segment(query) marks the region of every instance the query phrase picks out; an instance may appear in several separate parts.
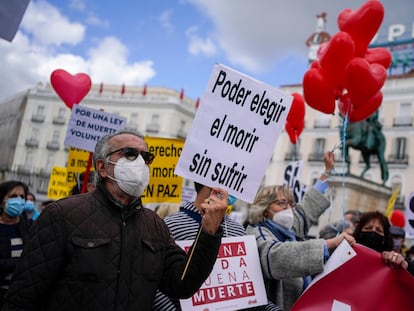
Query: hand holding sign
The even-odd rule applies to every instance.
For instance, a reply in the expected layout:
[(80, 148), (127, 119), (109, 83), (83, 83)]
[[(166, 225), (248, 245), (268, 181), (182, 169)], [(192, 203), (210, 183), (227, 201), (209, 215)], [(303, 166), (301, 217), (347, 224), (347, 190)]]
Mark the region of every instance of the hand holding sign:
[(79, 104), (83, 98), (87, 95), (91, 88), (91, 80), (89, 76), (84, 73), (80, 73), (73, 75), (62, 69), (57, 69), (52, 72), (51, 77), (51, 83), (54, 89), (59, 96), (64, 102), (71, 110), (74, 104)]

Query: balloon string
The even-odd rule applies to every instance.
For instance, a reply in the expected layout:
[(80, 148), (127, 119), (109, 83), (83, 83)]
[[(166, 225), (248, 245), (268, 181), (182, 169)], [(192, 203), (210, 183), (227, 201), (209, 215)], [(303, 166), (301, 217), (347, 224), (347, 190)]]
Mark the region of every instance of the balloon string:
[[(343, 120), (342, 135), (342, 167), (342, 192), (343, 192), (341, 208), (342, 212), (342, 227), (344, 231), (345, 229), (345, 213), (346, 195), (347, 197), (346, 188), (346, 176), (347, 174), (345, 172), (347, 168), (347, 165), (346, 160), (350, 160), (345, 158), (347, 154), (346, 135), (348, 124), (348, 120), (350, 107), (350, 103), (348, 103), (346, 114)], [(348, 157), (349, 159), (349, 155), (348, 153)]]

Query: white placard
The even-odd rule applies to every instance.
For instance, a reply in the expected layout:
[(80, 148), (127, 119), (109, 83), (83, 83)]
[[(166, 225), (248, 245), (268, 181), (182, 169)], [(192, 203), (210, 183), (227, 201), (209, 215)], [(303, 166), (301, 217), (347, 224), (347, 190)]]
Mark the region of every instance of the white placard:
[(90, 152), (94, 152), (95, 145), (100, 138), (104, 136), (115, 132), (118, 130), (125, 128), (126, 122), (126, 118), (121, 116), (86, 107), (82, 105), (76, 104), (72, 106), (72, 111), (64, 144), (67, 146), (85, 150)]
[(174, 173), (205, 185), (223, 188), (236, 197), (250, 203), (253, 201), (269, 163), (274, 147), (283, 128), (293, 100), (292, 95), (222, 65), (214, 65), (211, 76), (192, 125), (192, 129), (187, 137), (183, 150)]
[[(256, 241), (253, 235), (246, 235), (246, 236), (223, 238), (216, 262), (210, 275), (197, 292), (190, 299), (179, 300), (183, 311), (189, 310), (193, 311), (238, 310), (267, 304), (267, 300)], [(179, 246), (187, 251), (194, 241), (187, 240), (185, 241), (175, 241)]]

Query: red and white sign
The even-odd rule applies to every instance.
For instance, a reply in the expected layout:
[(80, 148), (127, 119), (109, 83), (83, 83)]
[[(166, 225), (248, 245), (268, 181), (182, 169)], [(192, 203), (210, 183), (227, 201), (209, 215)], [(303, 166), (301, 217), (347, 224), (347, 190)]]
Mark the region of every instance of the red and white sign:
[(363, 311), (367, 310), (386, 311), (392, 310), (405, 311), (413, 310), (414, 284), (414, 277), (409, 274), (406, 270), (391, 268), (383, 263), (381, 254), (371, 249), (356, 243), (351, 249), (343, 247), (336, 250), (334, 254), (338, 251), (343, 253), (337, 256), (337, 267), (324, 272), (322, 277), (317, 277), (317, 279), (300, 297), (290, 311)]
[[(213, 271), (197, 292), (191, 298), (180, 300), (182, 310), (202, 311), (207, 310), (211, 311), (218, 310), (235, 310), (258, 306), (267, 304), (266, 294), (260, 264), (256, 242), (252, 235), (237, 237), (223, 238)], [(186, 251), (190, 248), (193, 242), (191, 239), (184, 241), (176, 241), (176, 243)]]

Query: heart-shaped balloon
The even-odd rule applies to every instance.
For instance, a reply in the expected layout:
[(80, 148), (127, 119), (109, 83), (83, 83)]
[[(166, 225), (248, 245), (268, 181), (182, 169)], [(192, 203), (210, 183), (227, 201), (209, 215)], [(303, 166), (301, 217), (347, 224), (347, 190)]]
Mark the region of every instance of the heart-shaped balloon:
[(297, 127), (292, 127), (292, 125), (287, 121), (286, 120), (285, 127), (289, 137), (292, 144), (296, 144), (304, 128), (304, 120), (302, 120), (301, 124), (297, 124)]
[(361, 121), (366, 119), (370, 116), (376, 111), (377, 111), (382, 102), (383, 97), (382, 92), (379, 92), (362, 104), (355, 106), (351, 100), (349, 94), (345, 94), (339, 99), (338, 104), (338, 108), (341, 114), (345, 116), (347, 115), (350, 122), (356, 122)]
[(325, 75), (322, 69), (311, 68), (304, 74), (303, 81), (303, 91), (305, 102), (311, 107), (317, 110), (327, 114), (333, 114), (335, 107), (335, 89), (331, 82)]
[(334, 85), (340, 88), (344, 88), (345, 69), (350, 60), (354, 57), (354, 52), (355, 48), (354, 43), (351, 37), (348, 33), (344, 32), (338, 32), (331, 38), (324, 50), (319, 61), (321, 66), (325, 72), (327, 76)]
[(50, 79), (52, 86), (58, 95), (71, 110), (74, 104), (79, 104), (83, 98), (87, 95), (91, 88), (92, 83), (89, 75), (84, 73), (80, 73), (73, 75), (62, 69), (57, 69), (52, 72)]
[(392, 55), (390, 51), (386, 48), (382, 47), (379, 47), (375, 48), (369, 48), (366, 53), (365, 55), (365, 59), (371, 64), (376, 63), (381, 65), (385, 67), (384, 68), (388, 69), (392, 61)]
[(356, 105), (374, 96), (382, 87), (386, 80), (387, 75), (386, 70), (382, 65), (374, 63), (375, 64), (370, 64), (366, 59), (359, 57), (354, 57), (349, 63), (345, 71), (345, 85), (352, 101)]
[(302, 95), (298, 93), (292, 93), (293, 99), (291, 107), (287, 116), (286, 121), (290, 123), (290, 125), (294, 128), (299, 128), (303, 126), (305, 115), (305, 105), (304, 100)]
[(367, 0), (358, 10), (346, 9), (340, 12), (337, 19), (338, 28), (342, 31), (349, 33), (353, 39), (355, 44), (355, 55), (360, 57), (364, 55), (371, 41), (377, 32), (382, 22), (384, 15), (384, 8), (381, 2), (377, 0)]

